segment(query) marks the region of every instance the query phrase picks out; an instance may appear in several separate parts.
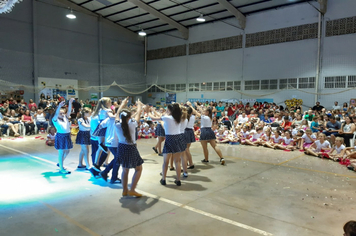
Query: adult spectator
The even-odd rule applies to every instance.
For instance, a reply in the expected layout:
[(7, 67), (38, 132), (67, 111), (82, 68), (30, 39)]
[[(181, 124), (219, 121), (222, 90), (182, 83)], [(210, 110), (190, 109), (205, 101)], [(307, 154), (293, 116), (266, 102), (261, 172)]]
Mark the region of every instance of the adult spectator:
[(352, 121), (350, 117), (345, 117), (345, 122), (342, 126), (339, 132), (331, 135), (331, 139), (334, 140), (336, 139), (334, 138), (338, 136), (344, 138), (344, 143), (345, 143), (347, 147), (351, 147), (350, 144), (350, 139), (354, 138), (353, 137), (353, 134), (355, 130), (355, 125)]
[(227, 114), (230, 118), (231, 119), (236, 110), (237, 107), (231, 103), (228, 108), (227, 110)]
[(41, 99), (38, 105), (38, 108), (45, 109), (47, 105), (47, 101), (45, 99)]
[(244, 106), (242, 102), (241, 100), (237, 106), (238, 109), (240, 110), (244, 108)]
[(3, 119), (3, 116), (0, 112), (0, 125), (2, 133), (2, 136), (6, 137), (7, 131), (9, 127)]
[[(334, 116), (330, 116), (329, 119), (329, 120), (326, 125), (325, 130), (322, 132), (327, 136), (331, 136), (332, 134), (336, 134), (340, 131), (341, 127), (341, 123), (337, 121), (336, 120)], [(334, 136), (330, 138), (333, 144), (335, 139), (335, 136)]]
[(79, 113), (82, 106), (81, 105), (78, 101), (78, 97), (77, 99), (76, 97), (72, 104), (73, 110), (74, 108), (74, 113), (77, 115)]
[(345, 112), (347, 112), (349, 108), (348, 109), (348, 105), (345, 101), (343, 104), (342, 110)]
[(37, 111), (36, 117), (35, 119), (37, 128), (39, 129), (37, 130), (41, 130), (42, 127), (46, 132), (48, 125), (48, 124), (46, 120), (45, 115), (42, 108), (39, 108)]
[(218, 105), (219, 106), (216, 106), (217, 113), (216, 116), (218, 119), (222, 116), (222, 112), (224, 112), (225, 108), (222, 104), (221, 100)]
[(92, 105), (90, 104), (88, 98), (85, 102), (85, 105), (84, 103), (83, 108), (87, 107), (91, 109), (92, 109)]
[(35, 104), (31, 98), (29, 101), (28, 107), (30, 111), (31, 109), (32, 111), (32, 107), (35, 107), (37, 110), (37, 107), (36, 102)]
[(335, 101), (334, 104), (334, 106), (332, 106), (332, 110), (341, 110), (341, 107), (339, 106), (337, 101)]
[(25, 99), (21, 99), (19, 106), (19, 108), (25, 109), (29, 108), (27, 106), (27, 103), (23, 100)]
[(314, 111), (318, 113), (322, 112), (321, 111), (324, 107), (320, 105), (320, 102), (316, 102), (316, 105), (311, 109)]
[(28, 110), (27, 109), (25, 113), (22, 117), (22, 122), (24, 123), (26, 130), (26, 134), (29, 135), (34, 134), (34, 128), (35, 126), (34, 121), (31, 115), (30, 116), (30, 111)]
[(245, 123), (249, 121), (249, 119), (246, 115), (246, 113), (241, 113), (243, 114), (239, 116), (237, 120), (238, 120), (238, 124), (240, 125)]
[(305, 114), (304, 119), (305, 119), (311, 122), (313, 119), (314, 115), (312, 110), (308, 110), (307, 114)]
[(46, 115), (45, 120), (49, 122), (50, 127), (54, 127), (52, 119), (54, 116), (54, 109), (53, 107), (49, 107), (47, 110), (48, 112)]

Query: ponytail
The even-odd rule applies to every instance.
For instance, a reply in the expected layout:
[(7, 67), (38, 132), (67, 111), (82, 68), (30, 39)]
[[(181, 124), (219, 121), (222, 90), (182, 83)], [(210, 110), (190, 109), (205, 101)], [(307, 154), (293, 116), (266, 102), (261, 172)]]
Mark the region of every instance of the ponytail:
[(129, 143), (133, 143), (131, 135), (128, 124), (128, 122), (131, 116), (131, 112), (129, 110), (125, 109), (121, 111), (120, 115), (121, 121), (122, 119), (121, 125), (122, 131), (123, 129), (123, 134), (126, 139), (127, 142)]

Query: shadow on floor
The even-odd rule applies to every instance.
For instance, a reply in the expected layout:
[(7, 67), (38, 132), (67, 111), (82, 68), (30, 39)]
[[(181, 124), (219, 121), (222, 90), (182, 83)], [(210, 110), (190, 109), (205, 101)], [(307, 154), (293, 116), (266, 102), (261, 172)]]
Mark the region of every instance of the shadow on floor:
[(108, 187), (112, 189), (122, 189), (122, 187), (121, 183), (110, 184), (110, 183), (105, 181), (104, 179), (100, 178), (96, 179), (96, 178), (92, 176), (87, 180), (91, 182), (92, 182), (93, 185), (95, 185), (103, 187)]
[(154, 205), (159, 201), (158, 199), (154, 199), (143, 196), (144, 197), (139, 198), (131, 197), (123, 197), (120, 199), (121, 207), (124, 208), (129, 209), (132, 213), (139, 214), (143, 211), (147, 209), (152, 207)]
[(170, 177), (167, 176), (166, 183), (168, 184), (163, 187), (174, 189), (182, 191), (204, 191), (208, 189), (199, 184), (189, 183), (185, 181), (187, 180), (181, 180), (181, 186), (176, 186), (176, 183), (175, 185), (174, 180), (169, 180)]
[(144, 163), (151, 164), (159, 164), (156, 160), (152, 159), (147, 159), (143, 158), (144, 162)]
[(44, 172), (40, 174), (50, 183), (56, 183), (51, 179), (53, 178), (60, 177), (64, 179), (67, 179), (68, 177), (68, 175), (62, 174), (58, 172), (60, 171), (55, 171), (57, 172)]

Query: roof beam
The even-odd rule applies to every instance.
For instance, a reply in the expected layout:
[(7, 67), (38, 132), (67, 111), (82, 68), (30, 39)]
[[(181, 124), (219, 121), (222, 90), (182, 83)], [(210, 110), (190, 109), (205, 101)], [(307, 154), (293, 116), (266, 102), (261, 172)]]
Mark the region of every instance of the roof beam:
[(142, 1), (138, 0), (128, 0), (128, 2), (129, 2), (144, 10), (158, 18), (162, 21), (166, 23), (179, 30), (181, 33), (184, 39), (188, 39), (189, 37), (189, 30), (185, 27), (177, 22), (158, 11), (150, 6), (146, 4)]
[(326, 13), (327, 9), (327, 0), (318, 0), (318, 2), (320, 5), (320, 12), (324, 15)]
[(245, 15), (244, 15), (230, 3), (226, 0), (217, 0), (217, 2), (218, 2), (233, 15), (237, 18), (242, 29), (245, 29), (246, 25), (246, 19)]

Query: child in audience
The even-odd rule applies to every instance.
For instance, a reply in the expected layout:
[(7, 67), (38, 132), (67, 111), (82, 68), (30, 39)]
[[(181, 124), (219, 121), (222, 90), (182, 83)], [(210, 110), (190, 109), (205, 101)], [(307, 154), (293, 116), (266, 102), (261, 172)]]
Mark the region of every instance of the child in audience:
[(261, 143), (261, 137), (263, 134), (263, 129), (262, 127), (258, 127), (253, 133), (250, 138), (251, 139), (246, 139), (245, 143), (246, 145), (259, 146)]
[(268, 143), (272, 135), (272, 132), (271, 127), (269, 127), (263, 132), (265, 133), (261, 136), (261, 140), (260, 145), (264, 146), (266, 143), (267, 141)]
[(301, 138), (300, 142), (299, 143), (299, 149), (301, 149), (301, 150), (309, 148), (315, 141), (316, 139), (316, 137), (312, 132), (310, 128), (307, 128), (305, 131), (305, 132)]
[(47, 136), (46, 145), (50, 146), (54, 146), (55, 142), (56, 131), (55, 127), (51, 127), (49, 130), (49, 132)]
[(218, 132), (218, 134), (216, 134), (218, 144), (219, 143), (228, 143), (230, 141), (225, 133), (223, 128), (220, 128)]
[[(335, 141), (335, 145), (333, 147), (330, 151), (329, 158), (335, 161), (340, 161), (343, 157), (345, 153), (346, 150), (344, 144), (343, 146), (344, 141), (344, 138), (342, 137), (336, 137)], [(336, 153), (333, 152), (336, 151)]]
[(313, 144), (310, 147), (306, 148), (305, 152), (304, 153), (306, 154), (315, 156), (321, 158), (325, 156), (326, 157), (328, 157), (328, 155), (324, 155), (324, 153), (329, 152), (331, 147), (330, 148), (330, 144), (326, 139), (326, 135), (323, 133), (319, 133), (318, 138), (318, 140), (315, 140)]
[(146, 125), (143, 130), (141, 136), (143, 138), (147, 138), (145, 139), (152, 138), (152, 134), (148, 125)]
[(245, 144), (246, 140), (247, 138), (248, 140), (250, 136), (249, 134), (248, 127), (247, 125), (243, 125), (242, 131), (240, 133), (240, 142), (241, 144)]
[(276, 130), (268, 142), (265, 143), (264, 146), (270, 148), (274, 148), (276, 144), (277, 145), (282, 143), (283, 139), (281, 136), (281, 132), (278, 130)]
[(285, 136), (283, 138), (283, 142), (284, 143), (275, 145), (275, 149), (280, 149), (285, 150), (294, 151), (295, 147), (295, 143), (291, 133), (290, 131), (285, 131)]
[(305, 132), (307, 128), (308, 130), (309, 125), (308, 124), (308, 120), (304, 119), (301, 124), (301, 130), (302, 128)]

